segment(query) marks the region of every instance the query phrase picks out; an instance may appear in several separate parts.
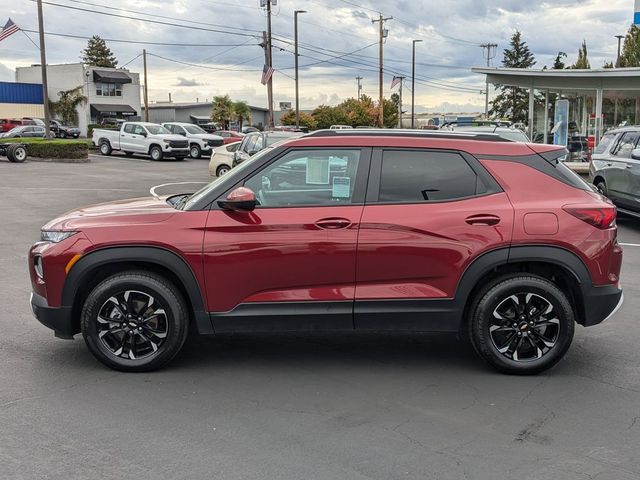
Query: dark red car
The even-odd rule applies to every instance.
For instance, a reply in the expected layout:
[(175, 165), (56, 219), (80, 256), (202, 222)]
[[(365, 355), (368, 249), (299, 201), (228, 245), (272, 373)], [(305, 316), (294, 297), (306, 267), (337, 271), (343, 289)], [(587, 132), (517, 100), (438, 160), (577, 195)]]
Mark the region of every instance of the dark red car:
[(364, 130), (320, 131), (270, 147), (196, 193), (162, 199), (142, 198), (99, 205), (70, 212), (42, 227), (42, 239), (30, 250), (29, 265), (33, 289), (31, 304), (37, 318), (65, 339), (81, 332), (90, 350), (103, 363), (118, 370), (143, 371), (161, 367), (179, 352), (190, 328), (204, 335), (234, 332), (384, 331), (460, 333), (469, 337), (479, 354), (500, 371), (529, 375), (549, 368), (562, 358), (572, 341), (575, 323), (588, 327), (606, 320), (623, 300), (619, 277), (623, 253), (617, 242), (616, 208), (558, 161), (568, 152), (555, 146), (515, 143), (491, 134)]
[(228, 130), (215, 130), (214, 134), (223, 137), (224, 144), (227, 144), (239, 141), (241, 141), (245, 135), (245, 134), (234, 131)]

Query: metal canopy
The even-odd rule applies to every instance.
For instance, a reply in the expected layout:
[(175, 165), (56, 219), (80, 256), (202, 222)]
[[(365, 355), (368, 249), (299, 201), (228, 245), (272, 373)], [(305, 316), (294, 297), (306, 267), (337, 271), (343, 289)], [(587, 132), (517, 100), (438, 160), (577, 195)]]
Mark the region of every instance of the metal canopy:
[(93, 70), (93, 78), (94, 82), (103, 83), (125, 84), (132, 83), (132, 78), (123, 71), (111, 70)]

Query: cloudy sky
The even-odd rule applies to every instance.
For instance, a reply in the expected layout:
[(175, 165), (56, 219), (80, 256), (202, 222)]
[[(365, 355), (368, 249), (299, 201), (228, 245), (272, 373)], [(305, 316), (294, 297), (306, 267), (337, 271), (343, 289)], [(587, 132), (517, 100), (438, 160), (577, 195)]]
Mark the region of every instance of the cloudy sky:
[[(394, 18), (386, 23), (389, 33), (385, 46), (385, 95), (390, 95), (389, 84), (394, 74), (411, 76), (411, 40), (423, 40), (417, 45), (416, 90), (416, 109), (422, 111), (479, 111), (483, 109), (483, 77), (470, 73), (470, 67), (484, 64), (482, 43), (496, 43), (500, 46), (493, 64), (498, 65), (512, 33), (518, 28), (535, 54), (538, 68), (551, 64), (558, 51), (565, 51), (572, 63), (584, 38), (587, 42), (592, 67), (600, 67), (605, 61), (615, 59), (617, 44), (614, 35), (625, 33), (633, 18), (633, 0), (445, 0), (279, 0), (273, 15), (274, 53), (274, 102), (293, 101), (293, 12), (297, 9), (308, 10), (299, 17), (301, 108), (312, 108), (322, 103), (333, 104), (356, 94), (356, 76), (362, 76), (363, 93), (377, 97), (377, 26), (370, 21), (381, 13)], [(149, 92), (151, 101), (165, 101), (170, 91), (174, 101), (202, 101), (227, 92), (234, 100), (245, 100), (254, 105), (266, 106), (266, 89), (259, 82), (264, 57), (258, 38), (266, 27), (266, 17), (257, 0), (140, 0), (136, 2), (121, 0), (44, 0), (45, 29), (48, 33), (78, 36), (82, 38), (47, 35), (48, 63), (72, 63), (78, 61), (87, 37), (96, 34), (106, 38), (119, 63), (134, 71), (142, 71), (141, 49), (149, 51)], [(17, 33), (0, 43), (0, 80), (14, 80), (14, 67), (39, 63), (39, 52), (24, 33)], [(10, 16), (22, 29), (37, 30), (36, 3), (32, 0), (2, 0), (0, 25)], [(408, 82), (405, 89), (405, 103), (410, 94)], [(38, 34), (27, 33), (36, 43)], [(149, 44), (118, 42), (114, 40)]]

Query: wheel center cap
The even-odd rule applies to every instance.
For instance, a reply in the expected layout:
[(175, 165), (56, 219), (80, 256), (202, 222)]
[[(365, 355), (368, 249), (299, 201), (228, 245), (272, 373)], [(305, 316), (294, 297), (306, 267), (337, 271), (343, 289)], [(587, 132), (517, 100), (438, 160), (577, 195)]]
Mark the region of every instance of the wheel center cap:
[(518, 327), (519, 331), (524, 332), (528, 331), (529, 330), (529, 326), (527, 322), (521, 322)]
[(133, 321), (129, 321), (128, 324), (129, 328), (133, 330), (134, 330), (138, 328), (138, 326), (137, 322)]

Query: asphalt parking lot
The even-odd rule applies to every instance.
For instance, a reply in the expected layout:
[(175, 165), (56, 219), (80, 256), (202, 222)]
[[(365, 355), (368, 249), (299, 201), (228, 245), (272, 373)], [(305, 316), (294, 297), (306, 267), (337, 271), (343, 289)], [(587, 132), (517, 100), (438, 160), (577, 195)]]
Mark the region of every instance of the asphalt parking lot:
[(628, 480), (640, 478), (640, 277), (640, 220), (620, 219), (619, 239), (626, 244), (622, 279), (626, 301), (616, 317), (601, 325), (587, 329), (578, 326), (572, 349), (555, 369), (536, 377), (513, 377), (495, 373), (461, 342), (442, 336), (248, 336), (190, 338), (182, 352), (165, 370), (147, 374), (122, 374), (103, 367), (89, 353), (81, 339), (61, 341), (32, 317), (28, 303), (30, 288), (25, 255), (45, 222), (65, 211), (82, 205), (147, 194), (150, 186), (171, 181), (208, 181), (207, 160), (152, 162), (140, 159), (93, 157), (90, 164), (9, 163), (0, 160), (0, 306), (0, 479), (351, 479), (569, 479)]

